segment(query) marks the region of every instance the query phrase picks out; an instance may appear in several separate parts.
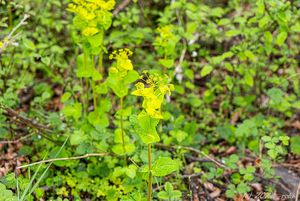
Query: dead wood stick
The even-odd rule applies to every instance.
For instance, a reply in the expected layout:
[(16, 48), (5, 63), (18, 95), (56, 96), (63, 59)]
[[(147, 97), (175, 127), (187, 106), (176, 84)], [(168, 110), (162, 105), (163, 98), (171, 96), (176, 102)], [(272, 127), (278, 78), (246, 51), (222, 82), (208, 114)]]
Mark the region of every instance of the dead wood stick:
[(113, 16), (115, 16), (127, 6), (131, 1), (132, 0), (123, 0), (123, 2), (119, 5), (118, 6), (114, 11), (113, 14)]
[(29, 167), (40, 164), (45, 163), (53, 162), (58, 161), (75, 160), (91, 157), (107, 156), (109, 154), (107, 153), (88, 153), (90, 154), (86, 154), (81, 156), (72, 157), (58, 158), (49, 159), (40, 161), (25, 165), (21, 166), (18, 166), (17, 169), (19, 169)]

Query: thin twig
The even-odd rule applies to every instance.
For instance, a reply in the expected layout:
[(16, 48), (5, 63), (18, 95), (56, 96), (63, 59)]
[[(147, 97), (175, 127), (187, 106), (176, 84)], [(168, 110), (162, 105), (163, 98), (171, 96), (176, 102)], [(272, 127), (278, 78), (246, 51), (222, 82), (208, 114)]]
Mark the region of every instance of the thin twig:
[(27, 23), (26, 21), (30, 16), (27, 14), (25, 14), (23, 18), (12, 30), (4, 39), (2, 42), (2, 45), (0, 47), (0, 54), (10, 45), (14, 43), (17, 38), (18, 36), (19, 38), (20, 33), (18, 33), (14, 35), (14, 34), (21, 26), (26, 24)]
[(106, 153), (88, 153), (90, 154), (86, 154), (81, 156), (72, 157), (58, 158), (49, 159), (40, 161), (25, 165), (21, 166), (18, 166), (17, 169), (19, 169), (29, 167), (43, 163), (53, 162), (58, 161), (75, 160), (81, 159), (84, 158), (93, 157), (106, 156), (110, 154)]
[(231, 169), (226, 166), (226, 165), (219, 161), (218, 161), (215, 159), (204, 153), (204, 152), (197, 149), (191, 147), (181, 146), (168, 146), (158, 143), (157, 142), (156, 146), (168, 148), (177, 149), (183, 149), (199, 154), (204, 156), (208, 159), (214, 163), (218, 166), (228, 170), (229, 169)]
[(25, 117), (21, 115), (16, 111), (11, 108), (8, 107), (3, 105), (4, 104), (0, 104), (0, 109), (3, 109), (5, 114), (6, 115), (12, 119), (12, 120), (16, 120), (16, 119), (32, 128), (33, 128), (44, 131), (50, 133), (54, 132), (47, 126), (41, 124), (36, 121), (36, 120)]
[(19, 143), (19, 142), (32, 136), (33, 134), (34, 136), (34, 133), (30, 133), (32, 134), (29, 134), (19, 138), (20, 139), (13, 140), (9, 141), (11, 140), (1, 141), (0, 140), (0, 144), (14, 144)]
[(123, 2), (114, 10), (113, 15), (114, 16), (115, 16), (127, 6), (131, 1), (132, 0), (123, 0)]
[(300, 182), (299, 180), (298, 188), (297, 188), (295, 201), (298, 201), (300, 188)]
[(202, 173), (204, 172), (199, 172), (201, 173), (196, 173), (189, 175), (181, 175), (181, 178), (189, 178), (198, 177), (204, 174)]

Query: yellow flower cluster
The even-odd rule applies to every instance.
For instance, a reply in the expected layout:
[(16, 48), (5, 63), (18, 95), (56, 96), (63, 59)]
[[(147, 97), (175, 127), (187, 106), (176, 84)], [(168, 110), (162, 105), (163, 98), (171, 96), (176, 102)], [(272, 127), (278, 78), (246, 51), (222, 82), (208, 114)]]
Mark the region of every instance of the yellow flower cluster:
[(111, 68), (111, 71), (119, 72), (120, 71), (128, 71), (133, 70), (133, 66), (131, 61), (128, 57), (132, 55), (132, 52), (128, 49), (127, 48), (123, 49), (115, 50), (109, 57), (110, 59), (114, 59), (116, 60), (116, 64), (115, 67)]
[(169, 41), (176, 40), (176, 35), (174, 35), (172, 31), (173, 31), (173, 26), (171, 25), (167, 25), (162, 27), (157, 28), (157, 32), (158, 32), (160, 36), (155, 38), (156, 42), (157, 43), (161, 43)]
[(134, 86), (136, 86), (136, 90), (131, 93), (136, 96), (141, 96), (144, 98), (142, 106), (150, 117), (157, 119), (162, 119), (161, 108), (164, 98), (165, 94), (168, 93), (170, 94), (173, 89), (174, 91), (174, 86), (171, 84), (167, 84), (164, 78), (156, 74), (147, 77), (147, 81), (146, 79), (144, 84), (144, 82), (139, 82)]
[(115, 4), (115, 0), (107, 0), (109, 1), (101, 0), (74, 0), (72, 1), (74, 2), (69, 4), (67, 10), (76, 14), (80, 19), (86, 26), (82, 29), (82, 34), (85, 36), (90, 36), (94, 35), (99, 32), (100, 27), (97, 25), (99, 25), (103, 24), (105, 28), (109, 23), (112, 14), (108, 11), (110, 11), (114, 8)]

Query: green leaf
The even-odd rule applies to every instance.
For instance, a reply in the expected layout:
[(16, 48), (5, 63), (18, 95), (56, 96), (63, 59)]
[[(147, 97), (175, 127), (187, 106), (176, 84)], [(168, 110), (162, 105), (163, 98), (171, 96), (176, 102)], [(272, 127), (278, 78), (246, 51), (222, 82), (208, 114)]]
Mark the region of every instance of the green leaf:
[(166, 68), (170, 68), (173, 67), (174, 63), (174, 60), (172, 59), (159, 59), (159, 61), (158, 62), (163, 66)]
[(252, 51), (248, 50), (247, 49), (244, 53), (246, 57), (250, 59), (252, 61), (256, 60), (255, 59), (255, 56)]
[(134, 144), (130, 143), (126, 143), (125, 146), (125, 150), (124, 152), (123, 144), (117, 144), (113, 146), (112, 150), (114, 153), (119, 155), (130, 154), (134, 152), (135, 148)]
[(284, 100), (284, 93), (281, 89), (277, 88), (272, 88), (267, 91), (267, 95), (271, 98), (272, 102), (276, 105), (282, 103)]
[(47, 66), (49, 66), (51, 61), (52, 60), (48, 57), (42, 57), (41, 61)]
[(167, 200), (175, 200), (180, 199), (182, 195), (180, 191), (176, 190), (174, 190), (172, 184), (170, 182), (166, 182), (164, 187), (165, 191), (162, 191), (157, 194), (160, 199)]
[(269, 136), (263, 136), (262, 139), (264, 142), (268, 142), (271, 141), (271, 137)]
[(234, 184), (229, 184), (228, 186), (228, 190), (226, 190), (226, 197), (230, 198), (234, 198), (236, 194), (236, 189)]
[(77, 130), (71, 135), (70, 140), (70, 144), (72, 145), (76, 145), (80, 144), (80, 143), (85, 141), (87, 139), (87, 135), (81, 130)]
[(284, 43), (288, 35), (287, 32), (280, 32), (277, 37), (275, 43), (280, 46)]
[(248, 185), (244, 183), (239, 183), (241, 184), (238, 184), (237, 188), (237, 192), (241, 195), (243, 195), (251, 190), (249, 186)]
[(137, 168), (135, 165), (130, 165), (126, 168), (125, 172), (128, 177), (133, 178), (136, 176)]
[(203, 67), (203, 70), (202, 68), (200, 75), (201, 73), (201, 77), (203, 77), (211, 73), (213, 69), (213, 67), (209, 65), (207, 65)]
[(34, 51), (36, 48), (35, 44), (30, 40), (25, 38), (23, 38), (23, 42), (25, 47), (29, 49)]
[(282, 141), (282, 144), (287, 146), (288, 144), (289, 146), (289, 137), (287, 136), (280, 136), (279, 139), (280, 140)]
[(92, 60), (87, 56), (86, 56), (83, 54), (82, 54), (78, 56), (76, 61), (77, 67), (78, 68), (76, 73), (77, 77), (81, 78), (83, 77), (87, 78), (89, 77), (93, 77), (94, 71), (95, 73), (95, 68), (94, 68)]
[(98, 81), (102, 80), (103, 77), (100, 72), (98, 72), (95, 68), (93, 71), (92, 77), (93, 81)]
[(107, 82), (102, 82), (104, 83), (98, 84), (95, 88), (95, 92), (98, 94), (107, 94), (108, 93), (108, 89)]
[(238, 35), (242, 33), (241, 32), (240, 30), (230, 30), (228, 31), (224, 34), (228, 37), (233, 37)]
[(61, 102), (64, 103), (67, 101), (68, 101), (72, 94), (70, 92), (65, 92), (62, 96), (61, 98)]
[(173, 160), (169, 157), (159, 157), (155, 162), (153, 166), (152, 171), (153, 176), (165, 176), (175, 171), (179, 170), (179, 162), (175, 160)]
[(127, 84), (135, 82), (139, 77), (139, 75), (137, 71), (133, 70), (131, 70), (131, 72), (130, 70), (124, 78), (125, 83), (127, 83)]
[(275, 149), (271, 149), (267, 151), (268, 155), (273, 159), (275, 159), (276, 158), (278, 154), (276, 150)]
[(145, 112), (143, 111), (138, 115), (137, 119), (139, 126), (138, 133), (142, 140), (144, 144), (150, 144), (156, 142), (157, 142), (161, 139), (160, 138), (157, 133), (156, 129), (157, 123), (158, 125), (159, 120), (153, 118)]
[(102, 33), (98, 33), (98, 34), (91, 36), (87, 38), (88, 40), (88, 41), (92, 47), (99, 47), (103, 45), (103, 35)]
[(244, 77), (244, 80), (246, 84), (252, 87), (254, 83), (254, 81), (252, 75), (250, 73), (246, 73)]
[(292, 136), (291, 139), (291, 146), (290, 144), (291, 148), (291, 151), (292, 153), (300, 155), (300, 136)]
[(268, 43), (272, 43), (273, 39), (273, 36), (271, 32), (270, 31), (266, 31), (264, 34), (265, 41)]
[(107, 78), (107, 81), (108, 85), (119, 98), (125, 97), (128, 93), (128, 90), (127, 85), (123, 80), (118, 77), (115, 77), (111, 76)]
[(65, 106), (62, 110), (62, 113), (67, 117), (72, 117), (76, 120), (77, 120), (81, 117), (82, 111), (82, 107), (81, 103), (75, 103), (73, 105), (69, 105)]

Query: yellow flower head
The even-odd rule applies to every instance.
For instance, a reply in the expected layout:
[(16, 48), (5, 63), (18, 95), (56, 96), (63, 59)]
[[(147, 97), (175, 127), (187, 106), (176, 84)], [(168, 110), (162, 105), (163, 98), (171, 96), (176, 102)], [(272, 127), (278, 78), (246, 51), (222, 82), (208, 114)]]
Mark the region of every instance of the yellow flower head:
[[(74, 13), (79, 17), (81, 22), (88, 24), (89, 27), (91, 23), (95, 24), (95, 27), (106, 29), (108, 29), (111, 24), (111, 19), (112, 15), (109, 11), (113, 9), (115, 5), (115, 0), (110, 0), (106, 1), (102, 0), (74, 0), (72, 1), (74, 2), (69, 4), (67, 10)], [(80, 28), (81, 30), (82, 32), (82, 28)]]
[(145, 82), (139, 82), (134, 86), (136, 86), (136, 90), (131, 93), (136, 96), (141, 96), (144, 98), (143, 103), (142, 105), (146, 112), (153, 118), (159, 119), (163, 118), (161, 112), (161, 108), (164, 98), (165, 94), (168, 93), (170, 94), (173, 89), (174, 91), (174, 89), (173, 85), (167, 83), (167, 78), (163, 78), (156, 74), (148, 76), (146, 80), (142, 80)]
[(82, 32), (82, 34), (85, 36), (92, 36), (99, 32), (99, 30), (97, 28), (93, 27), (89, 27), (85, 28)]
[(176, 37), (173, 33), (173, 26), (171, 25), (167, 25), (162, 27), (157, 28), (157, 32), (158, 32), (160, 36), (156, 38), (156, 40), (169, 41), (176, 39)]
[(114, 51), (109, 57), (111, 59), (115, 59), (116, 61), (116, 67), (119, 71), (123, 71), (125, 70), (130, 71), (128, 70), (133, 70), (133, 66), (131, 61), (128, 57), (132, 55), (132, 53), (129, 49), (125, 48), (126, 49), (119, 49), (118, 51)]

